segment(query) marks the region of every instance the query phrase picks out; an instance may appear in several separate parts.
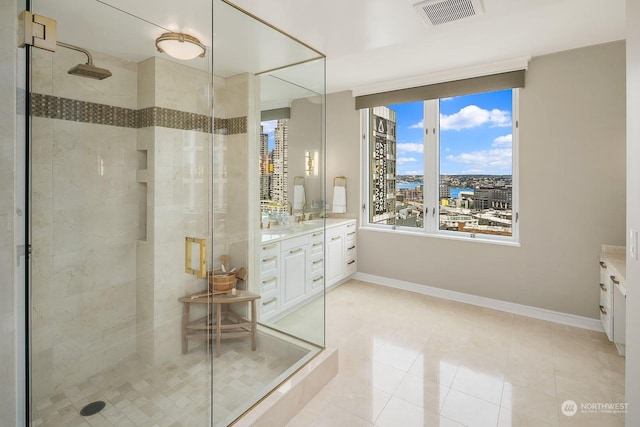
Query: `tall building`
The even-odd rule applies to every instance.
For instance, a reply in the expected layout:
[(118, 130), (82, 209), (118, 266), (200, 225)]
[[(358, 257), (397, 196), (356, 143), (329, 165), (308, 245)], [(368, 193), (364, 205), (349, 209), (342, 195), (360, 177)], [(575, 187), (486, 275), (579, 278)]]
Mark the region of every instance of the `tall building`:
[(381, 106), (370, 109), (371, 130), (370, 141), (370, 151), (372, 155), (370, 161), (370, 186), (373, 190), (371, 194), (370, 213), (370, 222), (385, 223), (395, 223), (396, 211), (396, 112), (386, 107)]
[(268, 135), (265, 133), (263, 133), (263, 128), (261, 125), (260, 134), (260, 200), (266, 200), (270, 199), (269, 184), (269, 177), (270, 171), (269, 167), (270, 163), (269, 156), (268, 139)]
[(273, 172), (271, 186), (271, 199), (276, 202), (285, 205), (288, 199), (287, 184), (287, 160), (288, 156), (287, 141), (287, 135), (288, 119), (278, 119), (274, 134), (273, 167)]

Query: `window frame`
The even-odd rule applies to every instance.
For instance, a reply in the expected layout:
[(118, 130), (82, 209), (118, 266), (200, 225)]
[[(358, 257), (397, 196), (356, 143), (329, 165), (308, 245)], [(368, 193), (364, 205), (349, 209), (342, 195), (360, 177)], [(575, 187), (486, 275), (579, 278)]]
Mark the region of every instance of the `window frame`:
[(360, 223), (362, 228), (366, 229), (412, 235), (512, 246), (520, 246), (519, 225), (519, 138), (520, 121), (519, 116), (519, 106), (520, 88), (512, 88), (512, 127), (512, 236), (504, 236), (444, 230), (440, 230), (439, 225), (440, 199), (439, 195), (440, 175), (440, 138), (439, 99), (429, 100), (424, 101), (423, 121), (424, 125), (423, 142), (424, 146), (422, 159), (423, 163), (424, 204), (423, 209), (423, 227), (411, 227), (392, 224), (371, 223), (369, 209), (371, 201), (370, 182), (370, 137), (372, 133), (370, 126), (371, 108), (361, 108), (361, 125), (362, 145), (361, 149), (362, 191), (362, 197), (363, 203)]

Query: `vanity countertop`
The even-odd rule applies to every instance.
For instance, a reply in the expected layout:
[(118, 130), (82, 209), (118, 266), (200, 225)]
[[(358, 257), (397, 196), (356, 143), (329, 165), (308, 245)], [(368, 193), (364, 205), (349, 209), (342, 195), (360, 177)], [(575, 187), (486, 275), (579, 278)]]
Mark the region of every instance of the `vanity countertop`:
[(308, 220), (301, 223), (296, 223), (285, 226), (272, 226), (272, 228), (261, 230), (261, 243), (278, 241), (320, 230), (326, 225), (326, 229), (340, 226), (355, 221), (355, 219), (333, 218), (327, 218), (323, 219)]
[(624, 246), (602, 245), (602, 250), (601, 255), (607, 264), (613, 267), (613, 269), (617, 272), (621, 279), (626, 281), (626, 252)]

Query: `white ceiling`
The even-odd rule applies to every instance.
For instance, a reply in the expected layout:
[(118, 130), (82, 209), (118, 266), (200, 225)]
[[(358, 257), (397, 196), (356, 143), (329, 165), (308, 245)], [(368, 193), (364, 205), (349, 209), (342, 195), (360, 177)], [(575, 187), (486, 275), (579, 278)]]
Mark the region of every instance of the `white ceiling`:
[[(435, 27), (427, 27), (412, 8), (416, 0), (234, 0), (236, 5), (272, 24), (327, 56), (327, 92), (366, 87), (380, 83), (434, 74), (517, 58), (540, 55), (625, 38), (625, 0), (484, 0), (485, 11), (483, 15)], [(58, 19), (59, 40), (127, 59), (138, 61), (156, 54), (153, 40), (166, 30), (187, 32), (200, 38), (206, 46), (211, 46), (210, 27), (213, 0), (182, 0), (178, 3), (166, 0), (92, 0), (32, 0), (33, 11)], [(235, 31), (234, 35), (223, 45), (230, 47), (225, 54), (230, 60), (214, 62), (214, 72), (223, 76), (242, 70), (256, 72), (270, 69), (289, 58), (307, 59), (313, 55), (272, 31), (264, 31), (260, 25), (248, 26), (246, 17), (226, 15), (224, 20), (217, 22), (214, 38)], [(196, 59), (189, 62), (190, 66), (207, 69), (209, 61)], [(117, 11), (104, 3), (120, 8), (149, 22)], [(257, 52), (249, 47), (253, 42), (268, 47)], [(215, 5), (226, 9), (227, 5)]]
[(411, 7), (419, 0), (234, 0), (236, 5), (262, 18), (327, 55), (327, 93), (464, 67), (470, 67), (517, 57), (535, 56), (595, 44), (625, 39), (625, 0), (484, 0), (485, 15), (428, 28)]

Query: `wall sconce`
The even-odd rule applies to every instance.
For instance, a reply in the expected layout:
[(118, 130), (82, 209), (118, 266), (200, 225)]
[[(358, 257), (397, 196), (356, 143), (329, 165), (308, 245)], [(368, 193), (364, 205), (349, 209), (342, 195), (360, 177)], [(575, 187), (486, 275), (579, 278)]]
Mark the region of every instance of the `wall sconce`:
[(318, 176), (319, 172), (318, 170), (319, 158), (319, 150), (315, 150), (311, 151), (305, 151), (305, 176)]
[(196, 38), (187, 34), (170, 32), (169, 33), (165, 33), (158, 37), (155, 42), (157, 50), (162, 53), (166, 53), (171, 57), (182, 60), (189, 60), (198, 57), (205, 57), (206, 47)]

